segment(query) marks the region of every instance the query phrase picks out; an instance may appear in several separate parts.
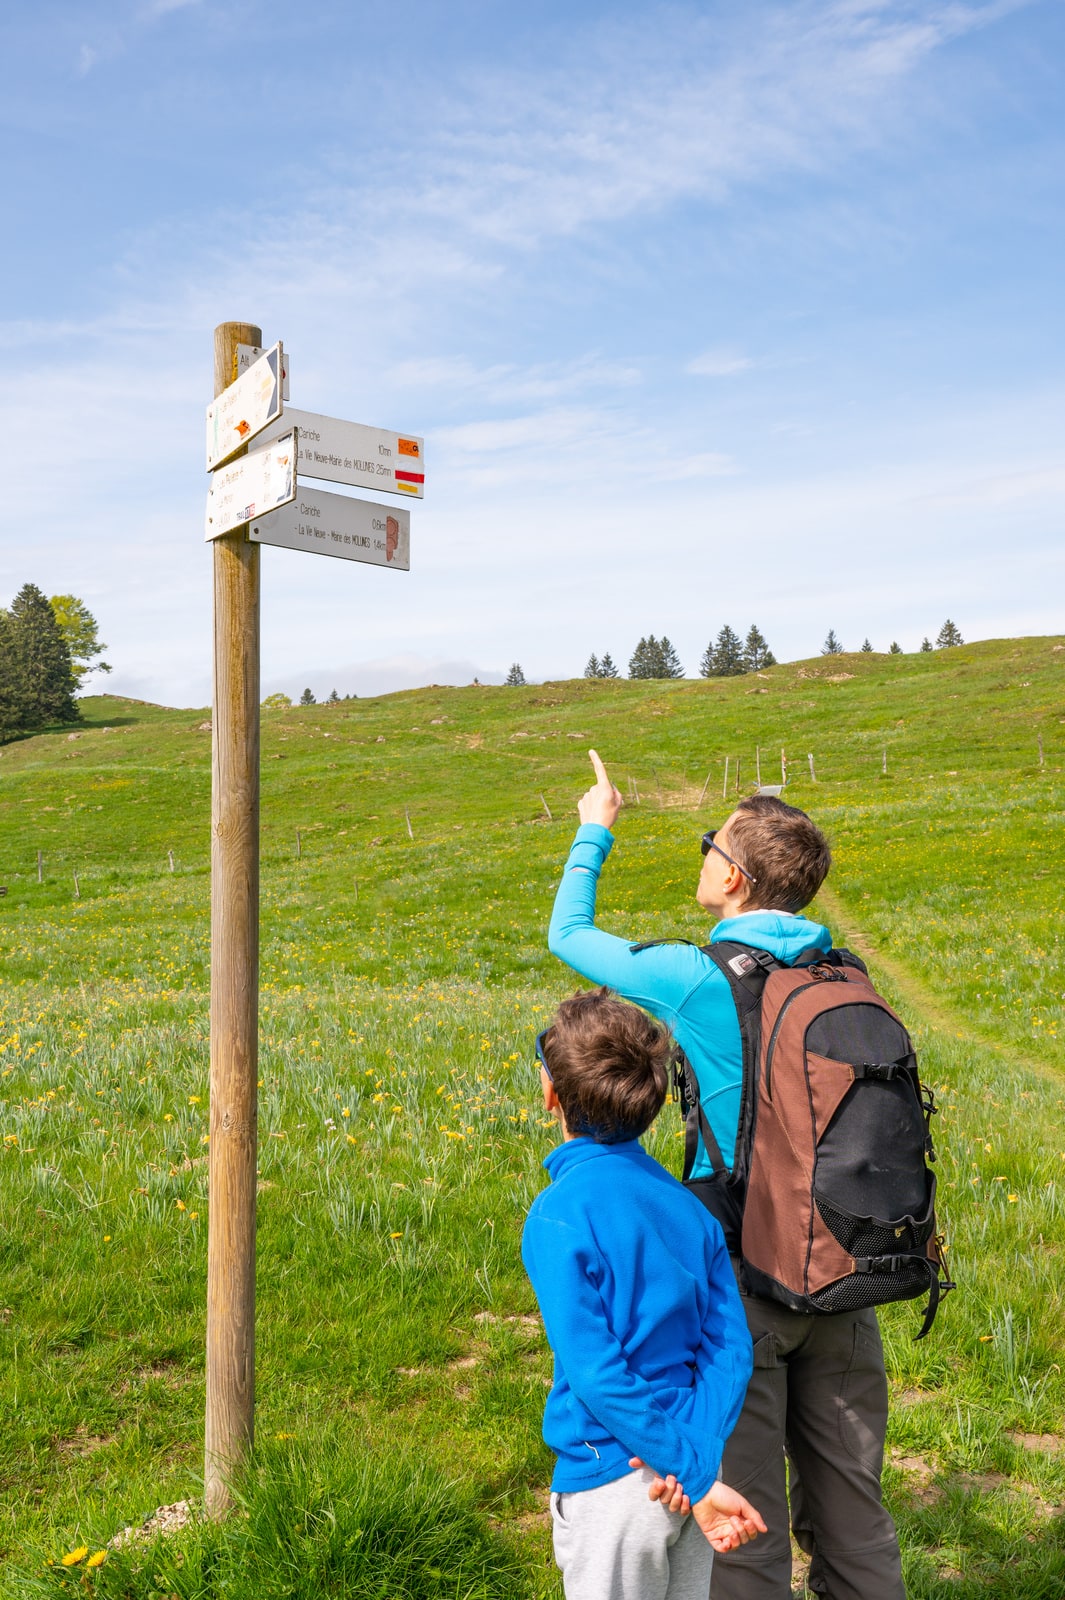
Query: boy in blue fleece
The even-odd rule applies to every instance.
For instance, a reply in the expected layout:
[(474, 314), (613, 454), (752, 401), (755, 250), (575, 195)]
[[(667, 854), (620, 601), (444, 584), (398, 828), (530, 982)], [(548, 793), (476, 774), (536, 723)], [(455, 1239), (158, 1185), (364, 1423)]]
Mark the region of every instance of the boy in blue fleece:
[(558, 1457), (551, 1497), (555, 1552), (568, 1600), (706, 1600), (714, 1550), (727, 1551), (766, 1531), (760, 1516), (746, 1500), (717, 1480), (723, 1445), (738, 1415), (751, 1370), (751, 1343), (719, 1223), (638, 1143), (665, 1100), (670, 1040), (665, 1028), (602, 989), (564, 1001), (553, 1024), (537, 1041), (545, 1106), (560, 1122), (564, 1141), (544, 1161), (552, 1181), (530, 1208), (522, 1240), (522, 1257), (537, 1295), (555, 1362), (555, 1381), (545, 1409), (543, 1436)]

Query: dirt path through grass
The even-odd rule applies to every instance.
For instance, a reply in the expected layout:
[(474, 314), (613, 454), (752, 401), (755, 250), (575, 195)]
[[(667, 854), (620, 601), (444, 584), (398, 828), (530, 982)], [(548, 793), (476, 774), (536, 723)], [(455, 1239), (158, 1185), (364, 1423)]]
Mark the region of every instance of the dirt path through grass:
[(916, 976), (912, 969), (873, 943), (855, 919), (851, 911), (835, 892), (823, 886), (817, 895), (818, 903), (839, 933), (842, 943), (888, 979), (892, 987), (911, 1010), (913, 1020), (956, 1037), (969, 1037), (985, 1048), (1014, 1065), (1025, 1068), (1060, 1085), (1061, 1075), (1054, 1065), (1036, 1055), (1018, 1053), (1015, 1046), (1004, 1044), (991, 1033), (982, 1029), (968, 1017), (953, 1011)]

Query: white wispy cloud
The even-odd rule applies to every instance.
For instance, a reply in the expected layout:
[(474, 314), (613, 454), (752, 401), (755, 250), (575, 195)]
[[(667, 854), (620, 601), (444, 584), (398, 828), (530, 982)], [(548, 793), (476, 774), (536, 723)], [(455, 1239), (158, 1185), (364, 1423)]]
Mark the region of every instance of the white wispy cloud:
[(694, 375), (718, 378), (735, 376), (750, 369), (754, 364), (751, 358), (738, 352), (725, 349), (707, 350), (687, 363), (685, 371)]

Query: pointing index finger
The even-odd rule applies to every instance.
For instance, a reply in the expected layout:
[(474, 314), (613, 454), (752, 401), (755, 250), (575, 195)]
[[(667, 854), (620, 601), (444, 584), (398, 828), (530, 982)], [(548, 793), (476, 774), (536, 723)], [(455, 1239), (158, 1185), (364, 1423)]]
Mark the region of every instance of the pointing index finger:
[(591, 749), (588, 751), (596, 776), (597, 782), (609, 786), (610, 781), (603, 763), (596, 750)]

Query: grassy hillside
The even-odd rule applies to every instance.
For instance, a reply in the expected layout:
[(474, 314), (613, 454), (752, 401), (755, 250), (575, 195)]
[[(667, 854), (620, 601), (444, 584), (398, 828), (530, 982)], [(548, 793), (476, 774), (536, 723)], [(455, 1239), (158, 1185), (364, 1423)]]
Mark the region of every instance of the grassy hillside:
[[(354, 1465), (381, 1450), (412, 1476), (409, 1500), (450, 1493), (474, 1564), (502, 1538), (526, 1577), (496, 1574), (485, 1592), (555, 1594), (541, 1503), (551, 1465), (537, 1435), (548, 1362), (516, 1247), (551, 1135), (536, 1107), (530, 1042), (541, 1018), (575, 982), (544, 950), (544, 927), (594, 744), (630, 799), (601, 892), (602, 925), (640, 937), (704, 930), (694, 899), (699, 835), (760, 777), (777, 782), (784, 749), (791, 797), (829, 829), (837, 861), (819, 910), (840, 937), (861, 945), (920, 1037), (924, 1070), (944, 1101), (940, 1182), (959, 1292), (918, 1347), (913, 1307), (889, 1308), (882, 1317), (896, 1392), (889, 1485), (914, 1597), (1014, 1595), (1059, 1600), (1064, 1590), (1061, 1329), (1062, 1044), (1058, 1024), (1065, 974), (1057, 901), (1064, 863), (1065, 640), (988, 642), (930, 655), (826, 657), (735, 680), (664, 683), (581, 681), (516, 689), (442, 689), (264, 714), (259, 1400), (260, 1508), (299, 1493), (336, 1512)], [(5, 747), (0, 758), (1, 1133), (9, 1228), (0, 1245), (0, 1588), (26, 1594), (62, 1581), (40, 1563), (197, 1491), (202, 1415), (210, 761), (208, 715), (95, 696), (82, 726)], [(181, 1598), (219, 1593), (227, 1536), (194, 1528), (170, 1542), (186, 1559), (115, 1552), (85, 1581), (103, 1593), (147, 1593), (159, 1571)], [(297, 1595), (327, 1594), (324, 1518), (288, 1558)], [(668, 1107), (655, 1130), (656, 1154), (678, 1161), (677, 1126)], [(468, 1485), (467, 1495), (415, 1483), (415, 1462)], [(408, 1589), (429, 1595), (433, 1557)]]

